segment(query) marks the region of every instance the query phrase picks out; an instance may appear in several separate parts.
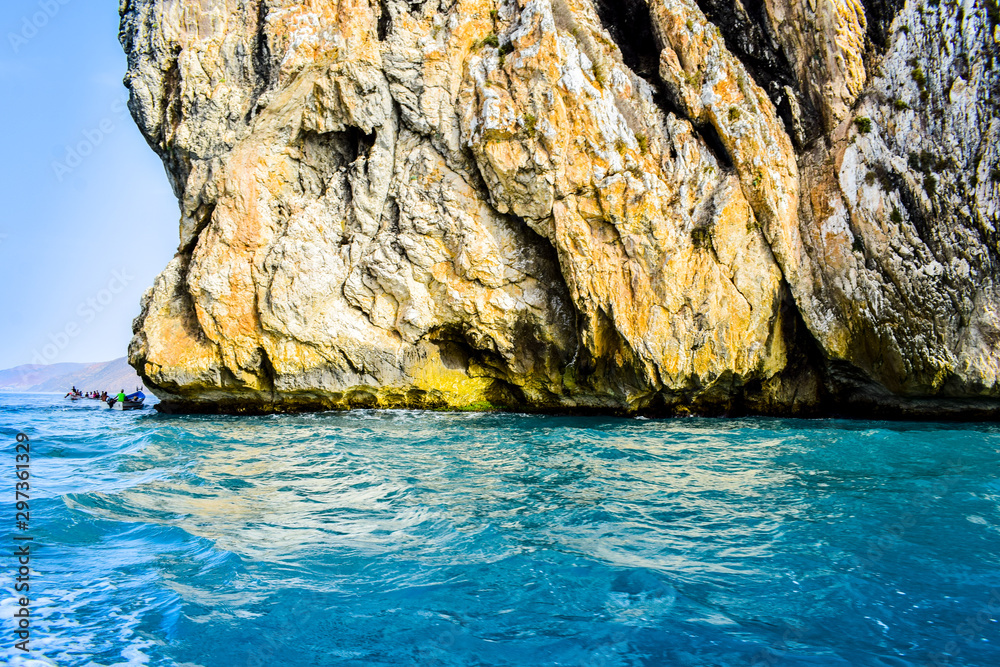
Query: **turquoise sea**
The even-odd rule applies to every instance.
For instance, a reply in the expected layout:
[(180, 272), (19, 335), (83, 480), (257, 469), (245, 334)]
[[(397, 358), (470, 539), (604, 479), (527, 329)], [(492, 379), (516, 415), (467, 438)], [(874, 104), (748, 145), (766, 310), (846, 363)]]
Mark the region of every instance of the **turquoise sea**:
[[(0, 663), (12, 665), (286, 666), (345, 665), (758, 665), (1000, 665), (1000, 425), (737, 419), (663, 420), (383, 411), (260, 417), (179, 416), (105, 411), (97, 401), (70, 402), (55, 395), (0, 395), (0, 489), (5, 554), (13, 554), (14, 536), (32, 536), (30, 655), (14, 648), (16, 558), (0, 558)], [(30, 528), (15, 529), (15, 436), (21, 430), (31, 438)]]

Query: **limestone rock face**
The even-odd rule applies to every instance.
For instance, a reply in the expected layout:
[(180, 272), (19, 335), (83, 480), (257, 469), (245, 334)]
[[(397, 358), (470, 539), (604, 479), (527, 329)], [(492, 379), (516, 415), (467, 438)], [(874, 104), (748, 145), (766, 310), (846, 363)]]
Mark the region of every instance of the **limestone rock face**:
[(179, 252), (143, 299), (129, 358), (168, 410), (256, 412), (362, 406), (688, 413), (821, 414), (835, 412), (987, 416), (1000, 414), (1000, 232), (997, 227), (1000, 198), (1000, 13), (994, 1), (947, 3), (858, 0), (699, 0), (457, 0), (417, 3), (394, 0), (122, 0), (121, 40), (129, 58), (130, 111), (152, 147), (163, 160), (181, 208)]
[(998, 56), (995, 19), (972, 3), (927, 5), (902, 12), (895, 19), (886, 54), (871, 71), (865, 94), (855, 102), (854, 123), (844, 122), (828, 136), (826, 145), (814, 145), (801, 156), (803, 191), (810, 192), (800, 208), (800, 222), (809, 269), (791, 286), (807, 323), (831, 359), (845, 360), (894, 393), (912, 396), (997, 396), (1000, 391), (1000, 240), (997, 211), (1000, 171), (996, 171), (1000, 136), (1000, 71), (993, 60)]

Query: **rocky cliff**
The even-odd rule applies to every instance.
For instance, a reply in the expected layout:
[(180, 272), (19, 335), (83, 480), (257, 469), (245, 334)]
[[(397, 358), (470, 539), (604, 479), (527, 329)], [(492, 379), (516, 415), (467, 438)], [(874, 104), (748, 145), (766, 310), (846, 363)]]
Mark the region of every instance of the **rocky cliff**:
[(416, 0), (122, 0), (121, 25), (132, 116), (166, 168), (181, 208), (179, 251), (143, 299), (129, 358), (167, 410), (271, 411), (359, 406), (595, 410), (665, 414), (726, 413), (1000, 416), (1000, 10), (996, 0)]

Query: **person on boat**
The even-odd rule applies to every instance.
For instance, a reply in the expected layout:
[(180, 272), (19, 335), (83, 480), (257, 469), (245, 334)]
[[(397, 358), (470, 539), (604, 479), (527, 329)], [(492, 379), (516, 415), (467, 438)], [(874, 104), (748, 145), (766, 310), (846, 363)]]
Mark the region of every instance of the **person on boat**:
[(116, 401), (123, 403), (125, 402), (126, 398), (126, 396), (123, 389), (122, 388), (116, 398)]

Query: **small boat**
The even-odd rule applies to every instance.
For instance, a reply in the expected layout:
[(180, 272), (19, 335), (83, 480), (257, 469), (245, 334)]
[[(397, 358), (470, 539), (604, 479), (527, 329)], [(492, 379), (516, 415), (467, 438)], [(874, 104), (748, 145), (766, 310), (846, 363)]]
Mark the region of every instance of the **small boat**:
[(140, 390), (126, 396), (124, 401), (120, 402), (114, 397), (109, 397), (107, 401), (109, 409), (120, 410), (134, 410), (143, 408), (145, 396)]

